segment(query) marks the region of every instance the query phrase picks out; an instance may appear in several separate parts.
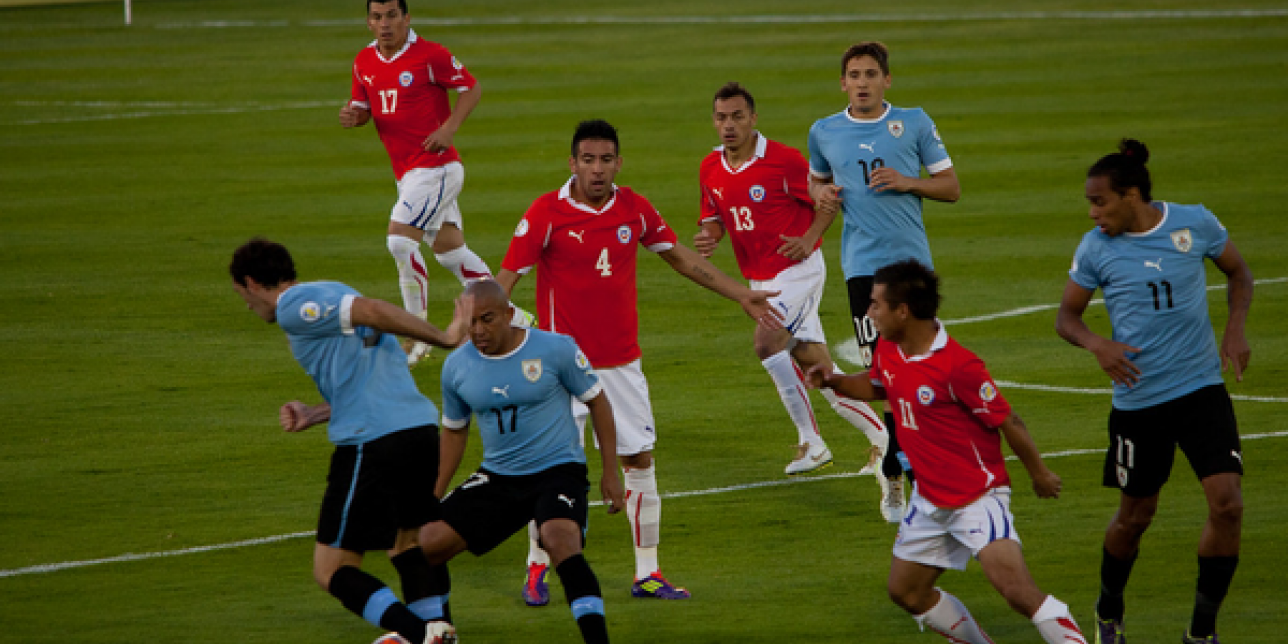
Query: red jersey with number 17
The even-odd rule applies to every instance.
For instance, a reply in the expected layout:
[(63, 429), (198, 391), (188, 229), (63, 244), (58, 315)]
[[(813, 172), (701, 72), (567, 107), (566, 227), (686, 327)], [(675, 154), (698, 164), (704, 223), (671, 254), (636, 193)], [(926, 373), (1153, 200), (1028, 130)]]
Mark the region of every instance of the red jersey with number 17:
[(1001, 449), (1001, 437), (997, 429), (1011, 414), (1009, 403), (1002, 397), (981, 359), (949, 337), (941, 326), (928, 355), (906, 357), (898, 344), (884, 340), (877, 343), (870, 374), (873, 384), (884, 387), (889, 404), (898, 424), (898, 439), (916, 474), (917, 491), (926, 499), (939, 508), (960, 508), (976, 500), (990, 489), (1011, 484)]
[(419, 167), (438, 167), (460, 159), (454, 146), (440, 153), (425, 151), (422, 146), (425, 139), (442, 125), (452, 115), (447, 90), (465, 91), (477, 85), (475, 79), (444, 46), (420, 38), (413, 30), (403, 48), (389, 59), (383, 58), (375, 41), (358, 53), (353, 66), (353, 79), (350, 105), (370, 110), (380, 137), (389, 155), (396, 179), (400, 180), (407, 171)]
[[(776, 252), (783, 243), (780, 236), (799, 237), (808, 230), (814, 219), (813, 203), (808, 190), (809, 164), (797, 149), (769, 140), (758, 133), (755, 155), (735, 170), (730, 168), (721, 146), (704, 158), (700, 166), (701, 202), (701, 221), (719, 220), (729, 235), (742, 275), (749, 280), (769, 280), (798, 262)], [(821, 237), (812, 250), (821, 246)]]
[(678, 237), (650, 203), (629, 188), (614, 186), (614, 196), (598, 211), (571, 198), (572, 179), (559, 190), (545, 194), (533, 202), (518, 225), (501, 266), (518, 274), (537, 267), (536, 306), (540, 329), (572, 336), (596, 369), (623, 365), (639, 358), (636, 272), (638, 247), (642, 245), (652, 252), (663, 252), (675, 246)]

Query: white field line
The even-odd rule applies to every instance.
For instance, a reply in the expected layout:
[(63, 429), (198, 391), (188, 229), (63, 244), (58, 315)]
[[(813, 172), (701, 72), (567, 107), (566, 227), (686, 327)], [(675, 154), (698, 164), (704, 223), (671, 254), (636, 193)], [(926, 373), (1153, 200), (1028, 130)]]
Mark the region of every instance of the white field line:
[(23, 107), (65, 107), (87, 110), (111, 109), (111, 111), (70, 116), (26, 119), (8, 122), (9, 125), (27, 125), (118, 120), (186, 115), (231, 114), (319, 108), (330, 106), (338, 110), (343, 103), (343, 98), (323, 101), (296, 101), (277, 104), (265, 104), (251, 103), (239, 105), (221, 105), (206, 103), (162, 102), (74, 101), (15, 101), (8, 104)]
[[(132, 553), (106, 558), (45, 564), (14, 569), (0, 570), (0, 578), (49, 573), (69, 569), (107, 564), (157, 559), (254, 546), (313, 536), (315, 532), (305, 531), (226, 543), (150, 553)], [(855, 472), (841, 472), (830, 474), (766, 481), (696, 490), (675, 492), (662, 494), (662, 498), (670, 499), (712, 495), (763, 488), (786, 486), (838, 479), (853, 478), (872, 475)], [(1103, 453), (1103, 448), (1066, 450), (1042, 454), (1044, 459)], [(1241, 436), (1244, 441), (1272, 438), (1288, 437), (1288, 430)], [(603, 501), (590, 501), (591, 506), (603, 506)], [(1008, 456), (1006, 460), (1017, 460), (1015, 456)]]

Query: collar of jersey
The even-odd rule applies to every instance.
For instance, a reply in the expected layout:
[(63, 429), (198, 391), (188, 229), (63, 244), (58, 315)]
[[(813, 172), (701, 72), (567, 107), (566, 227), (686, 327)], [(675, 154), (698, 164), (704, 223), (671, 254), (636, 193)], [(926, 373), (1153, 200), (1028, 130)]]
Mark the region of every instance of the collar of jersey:
[(377, 40), (373, 40), (370, 46), (374, 48), (377, 56), (382, 62), (388, 63), (392, 62), (398, 58), (414, 43), (418, 40), (418, 36), (413, 29), (409, 29), (409, 32), (407, 40), (403, 47), (391, 57), (386, 60), (382, 54), (381, 55)]
[(562, 186), (559, 192), (558, 197), (573, 207), (594, 214), (598, 214), (608, 210), (612, 207), (616, 199), (618, 188), (615, 183), (612, 185), (613, 195), (605, 204), (601, 209), (597, 210), (590, 206), (574, 199), (571, 195), (571, 186), (576, 176), (569, 178), (567, 182)]
[(495, 360), (502, 360), (510, 358), (519, 352), (526, 344), (531, 337), (531, 329), (524, 329), (524, 339), (511, 351), (502, 355), (488, 355), (479, 350), (475, 347), (476, 352), (484, 359)]
[(736, 169), (730, 167), (724, 153), (725, 145), (716, 146), (715, 151), (721, 152), (721, 159), (725, 169), (732, 174), (736, 174), (750, 166), (758, 159), (762, 158), (766, 155), (768, 139), (756, 130), (757, 141), (756, 148), (753, 156)]
[(935, 338), (932, 342), (930, 349), (926, 354), (914, 356), (909, 356), (903, 355), (902, 347), (897, 347), (906, 362), (917, 362), (925, 360), (931, 357), (936, 352), (942, 349), (947, 345), (948, 339), (948, 335), (943, 324), (936, 317), (936, 323), (938, 326), (938, 331)]
[(1132, 237), (1142, 237), (1151, 235), (1162, 228), (1168, 219), (1168, 202), (1155, 201), (1150, 204), (1162, 212), (1162, 217), (1157, 225), (1149, 230), (1137, 233), (1124, 233), (1125, 236)]
[(846, 119), (854, 123), (863, 124), (868, 124), (877, 123), (885, 119), (890, 113), (893, 107), (888, 101), (883, 101), (883, 105), (885, 109), (879, 117), (872, 119), (861, 119), (853, 117), (849, 111), (848, 106), (842, 110), (842, 113)]

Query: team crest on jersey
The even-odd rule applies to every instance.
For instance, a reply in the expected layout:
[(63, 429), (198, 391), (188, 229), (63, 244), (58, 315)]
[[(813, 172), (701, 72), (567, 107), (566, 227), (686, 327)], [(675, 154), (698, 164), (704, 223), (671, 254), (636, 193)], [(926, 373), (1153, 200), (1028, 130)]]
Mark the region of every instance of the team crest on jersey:
[(459, 71), (465, 67), (458, 60), (454, 55), (451, 59), (453, 68)]
[(299, 312), (301, 319), (309, 323), (316, 322), (321, 316), (321, 307), (315, 302), (310, 301), (301, 305)]
[(996, 388), (991, 381), (987, 381), (981, 384), (979, 392), (980, 398), (985, 402), (991, 402), (996, 398), (997, 394)]
[(1193, 242), (1191, 233), (1189, 229), (1185, 228), (1171, 233), (1171, 238), (1176, 249), (1183, 253), (1188, 253), (1192, 247)]
[(755, 202), (758, 203), (763, 201), (766, 195), (766, 191), (764, 187), (760, 185), (755, 185), (750, 188), (749, 193), (750, 198)]
[(524, 377), (529, 381), (535, 383), (541, 378), (543, 372), (542, 361), (539, 359), (523, 360), (521, 365)]
[(575, 363), (577, 367), (583, 370), (586, 370), (590, 368), (590, 364), (584, 353), (578, 349), (575, 356)]
[(408, 71), (403, 71), (399, 76), (398, 80), (400, 85), (403, 87), (409, 87), (412, 83), (414, 79), (412, 72)]
[(934, 392), (932, 388), (926, 385), (918, 386), (917, 393), (918, 401), (923, 405), (928, 405), (932, 403), (934, 399)]
[(632, 239), (632, 231), (628, 225), (622, 225), (617, 230), (617, 237), (619, 242), (624, 244), (629, 243)]
[(888, 129), (891, 135), (892, 135), (896, 138), (900, 138), (904, 134), (905, 128), (902, 120), (893, 120), (888, 123)]
[(520, 221), (516, 228), (514, 235), (516, 237), (523, 237), (528, 232), (529, 228), (529, 224), (526, 218)]

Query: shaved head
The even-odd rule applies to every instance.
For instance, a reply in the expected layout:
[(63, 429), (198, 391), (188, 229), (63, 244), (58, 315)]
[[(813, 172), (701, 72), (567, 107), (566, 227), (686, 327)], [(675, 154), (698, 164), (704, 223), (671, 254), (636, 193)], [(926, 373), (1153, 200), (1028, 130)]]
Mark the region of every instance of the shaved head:
[(465, 288), (465, 293), (474, 297), (476, 309), (490, 308), (494, 306), (505, 308), (509, 307), (509, 299), (504, 290), (496, 281), (489, 279), (472, 280)]

